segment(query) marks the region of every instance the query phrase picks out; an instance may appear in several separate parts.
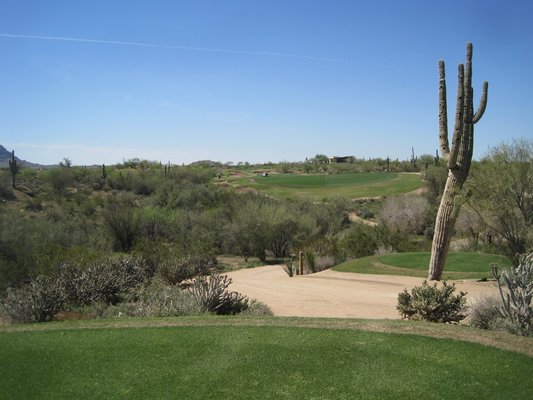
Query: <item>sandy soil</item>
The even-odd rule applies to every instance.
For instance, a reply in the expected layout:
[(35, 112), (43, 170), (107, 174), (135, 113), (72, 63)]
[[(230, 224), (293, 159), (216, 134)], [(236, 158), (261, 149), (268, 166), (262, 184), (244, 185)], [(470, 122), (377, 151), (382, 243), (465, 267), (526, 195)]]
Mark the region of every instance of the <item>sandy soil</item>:
[[(267, 304), (277, 316), (325, 317), (378, 319), (396, 319), (401, 318), (396, 309), (398, 295), (405, 287), (409, 290), (414, 286), (422, 284), (423, 279), (410, 277), (345, 273), (328, 270), (316, 274), (300, 276), (290, 278), (279, 265), (239, 270), (227, 274), (234, 280), (229, 290), (236, 291)], [(492, 294), (497, 295), (497, 288), (493, 282), (456, 281), (457, 289), (468, 293), (467, 297), (470, 302), (483, 295)]]

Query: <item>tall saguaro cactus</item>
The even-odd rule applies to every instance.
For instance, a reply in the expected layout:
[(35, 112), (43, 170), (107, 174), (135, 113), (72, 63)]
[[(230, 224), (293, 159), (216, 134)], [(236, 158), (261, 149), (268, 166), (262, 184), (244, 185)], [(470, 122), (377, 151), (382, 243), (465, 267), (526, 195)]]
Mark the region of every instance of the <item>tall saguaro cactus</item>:
[(10, 161), (9, 159), (9, 167), (12, 177), (12, 187), (16, 189), (16, 174), (18, 174), (19, 170), (19, 166), (17, 160), (16, 161), (14, 150), (12, 152), (12, 157)]
[(473, 105), (472, 70), (472, 57), (473, 47), (471, 43), (467, 43), (466, 54), (466, 65), (458, 64), (458, 83), (454, 130), (450, 149), (448, 137), (447, 104), (445, 72), (445, 64), (443, 60), (439, 60), (439, 141), (444, 160), (448, 169), (448, 176), (436, 219), (432, 250), (428, 274), (429, 280), (440, 280), (446, 261), (452, 235), (460, 207), (464, 201), (460, 193), (469, 173), (473, 152), (474, 126), (483, 116), (487, 102), (488, 82), (483, 82), (483, 89), (479, 107), (474, 114)]

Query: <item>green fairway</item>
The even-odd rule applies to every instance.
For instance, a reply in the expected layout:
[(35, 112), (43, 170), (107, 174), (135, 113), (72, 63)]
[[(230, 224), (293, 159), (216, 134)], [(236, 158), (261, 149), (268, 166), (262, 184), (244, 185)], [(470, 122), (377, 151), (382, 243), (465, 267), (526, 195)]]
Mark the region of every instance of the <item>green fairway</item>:
[[(421, 252), (419, 253), (401, 253), (376, 256), (371, 256), (349, 261), (334, 267), (335, 270), (341, 272), (350, 272), (374, 274), (396, 275), (422, 277), (426, 277), (430, 259), (430, 252)], [(477, 279), (488, 278), (491, 276), (490, 269), (490, 265), (495, 263), (503, 267), (511, 266), (510, 262), (505, 256), (471, 253), (449, 253), (442, 279)]]
[(264, 192), (275, 197), (288, 197), (297, 196), (310, 198), (316, 200), (337, 196), (353, 198), (372, 197), (404, 193), (412, 191), (422, 186), (422, 182), (419, 174), (395, 173), (352, 173), (348, 174), (328, 175), (273, 174), (267, 177), (256, 175), (229, 179), (228, 183), (237, 188), (242, 187), (247, 187)]
[(274, 326), (279, 319), (272, 319), (272, 325), (253, 326), (253, 318), (249, 325), (237, 326), (207, 325), (171, 327), (105, 327), (97, 329), (68, 329), (69, 325), (62, 329), (56, 324), (40, 324), (40, 330), (0, 332), (0, 391), (5, 399), (113, 399), (117, 398), (138, 399), (156, 398), (205, 399), (341, 399), (367, 398), (393, 399), (406, 398), (443, 399), (473, 398), (494, 399), (526, 399), (533, 389), (530, 376), (533, 365), (533, 358), (521, 354), (461, 341), (392, 333), (380, 333), (328, 327), (328, 320), (322, 320), (323, 327)]

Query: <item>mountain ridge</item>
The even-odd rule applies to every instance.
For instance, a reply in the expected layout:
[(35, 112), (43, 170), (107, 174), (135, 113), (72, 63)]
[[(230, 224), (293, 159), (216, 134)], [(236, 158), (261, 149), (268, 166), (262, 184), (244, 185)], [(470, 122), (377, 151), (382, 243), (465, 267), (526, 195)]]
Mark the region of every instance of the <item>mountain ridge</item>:
[[(0, 168), (9, 167), (9, 160), (11, 160), (12, 154), (12, 152), (8, 150), (2, 145), (0, 145)], [(24, 167), (35, 168), (41, 168), (46, 166), (40, 164), (34, 163), (18, 158), (15, 152), (15, 158), (20, 165)]]

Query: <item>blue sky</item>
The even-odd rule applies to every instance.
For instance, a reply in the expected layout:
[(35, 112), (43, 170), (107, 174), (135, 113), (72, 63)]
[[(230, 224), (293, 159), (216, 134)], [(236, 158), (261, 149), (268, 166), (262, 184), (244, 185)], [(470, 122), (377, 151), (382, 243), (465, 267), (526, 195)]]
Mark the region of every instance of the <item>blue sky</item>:
[(439, 58), (447, 62), (448, 108), (454, 110), (457, 63), (464, 61), (466, 41), (473, 41), (475, 104), (476, 108), (483, 80), (489, 81), (489, 102), (484, 118), (475, 127), (475, 157), (481, 157), (491, 146), (520, 137), (533, 137), (533, 1), (471, 1), (243, 0), (182, 1), (94, 0), (0, 0), (0, 143), (23, 159), (51, 165), (68, 156), (75, 164), (111, 164), (135, 157), (174, 163), (187, 163), (202, 159), (239, 162), (296, 161), (319, 154), (409, 159), (412, 145), (417, 154), (433, 153), (438, 146), (437, 102)]

